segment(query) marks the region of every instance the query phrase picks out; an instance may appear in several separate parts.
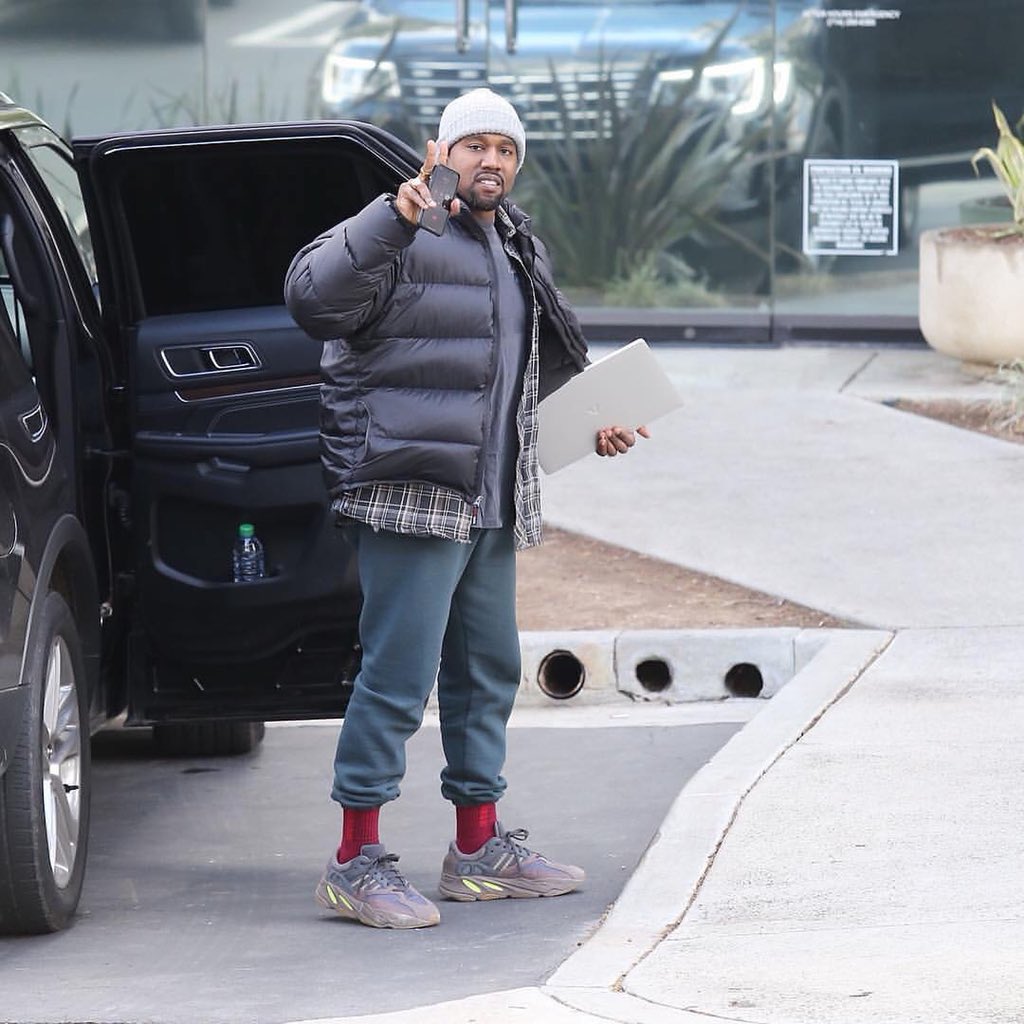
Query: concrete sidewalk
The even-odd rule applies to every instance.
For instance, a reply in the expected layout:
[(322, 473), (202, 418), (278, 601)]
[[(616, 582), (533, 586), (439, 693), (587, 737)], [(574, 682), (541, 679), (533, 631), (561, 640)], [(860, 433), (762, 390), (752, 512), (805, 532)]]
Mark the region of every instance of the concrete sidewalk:
[(1024, 648), (1024, 543), (1014, 529), (1024, 503), (1024, 447), (968, 433), (886, 407), (897, 398), (994, 398), (1000, 390), (981, 375), (926, 350), (795, 348), (774, 350), (658, 350), (685, 397), (684, 408), (654, 425), (655, 438), (625, 460), (586, 460), (545, 482), (548, 521), (863, 623), (865, 628), (838, 633), (681, 792), (633, 877), (598, 932), (543, 985), (373, 1018), (417, 1024), (479, 1021), (693, 1023), (710, 1019), (777, 1024), (965, 1024), (1024, 1021), (1024, 792), (1022, 652)]

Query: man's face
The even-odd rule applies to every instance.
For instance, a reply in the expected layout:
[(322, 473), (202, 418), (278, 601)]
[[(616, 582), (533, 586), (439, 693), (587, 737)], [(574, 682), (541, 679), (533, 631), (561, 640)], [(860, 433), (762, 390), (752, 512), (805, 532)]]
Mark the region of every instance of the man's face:
[(516, 145), (510, 138), (498, 134), (468, 135), (450, 147), (447, 164), (460, 175), (458, 194), (474, 214), (481, 213), (492, 215), (506, 194), (510, 192), (516, 177), (518, 160)]

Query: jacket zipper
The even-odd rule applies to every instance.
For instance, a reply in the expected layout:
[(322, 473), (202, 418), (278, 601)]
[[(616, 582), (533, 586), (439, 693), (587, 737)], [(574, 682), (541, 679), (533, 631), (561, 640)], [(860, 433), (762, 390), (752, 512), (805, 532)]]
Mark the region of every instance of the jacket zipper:
[[(539, 324), (540, 310), (533, 278), (520, 255), (512, 247), (506, 248), (506, 239), (502, 239), (502, 247), (517, 263), (521, 269), (525, 279), (529, 284), (532, 308), (531, 331), (529, 343), (530, 347), (526, 355), (527, 367), (534, 354), (534, 349), (539, 346)], [(524, 427), (517, 408), (516, 423), (519, 449), (515, 465), (515, 476), (513, 494), (513, 518), (518, 530), (521, 506), (523, 505), (520, 463), (524, 455)], [(523, 401), (522, 391), (520, 397), (520, 408)], [(525, 392), (525, 380), (523, 389)]]
[[(483, 498), (482, 489), (487, 454), (491, 431), (491, 411), (495, 373), (498, 358), (500, 301), (497, 275), (499, 271), (491, 250), (491, 246), (483, 232), (483, 228), (478, 228), (480, 235), (478, 242), (484, 249), (491, 266), (491, 285), (493, 300), (493, 312), (490, 361), (488, 371), (488, 388), (486, 401), (479, 463), (475, 480), (475, 485), (478, 495), (472, 504), (472, 520), (475, 524), (479, 518)], [(503, 250), (505, 241), (499, 236)]]

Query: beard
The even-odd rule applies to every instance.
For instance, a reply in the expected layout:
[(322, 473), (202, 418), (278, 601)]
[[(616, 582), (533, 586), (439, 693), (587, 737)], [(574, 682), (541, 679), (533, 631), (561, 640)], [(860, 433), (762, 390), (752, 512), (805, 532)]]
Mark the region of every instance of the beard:
[(492, 211), (497, 209), (507, 194), (504, 190), (493, 196), (481, 196), (475, 187), (471, 187), (464, 193), (460, 193), (460, 198), (471, 210), (484, 211)]

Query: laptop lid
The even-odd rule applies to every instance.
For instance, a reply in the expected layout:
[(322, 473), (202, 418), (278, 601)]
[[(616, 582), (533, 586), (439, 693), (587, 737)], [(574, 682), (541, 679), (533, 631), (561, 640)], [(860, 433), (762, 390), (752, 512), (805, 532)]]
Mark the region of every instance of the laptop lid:
[(541, 468), (547, 473), (552, 473), (595, 451), (597, 433), (602, 428), (615, 425), (632, 428), (647, 424), (681, 405), (680, 396), (644, 339), (639, 338), (593, 363), (539, 403), (538, 411), (539, 423), (538, 455)]

